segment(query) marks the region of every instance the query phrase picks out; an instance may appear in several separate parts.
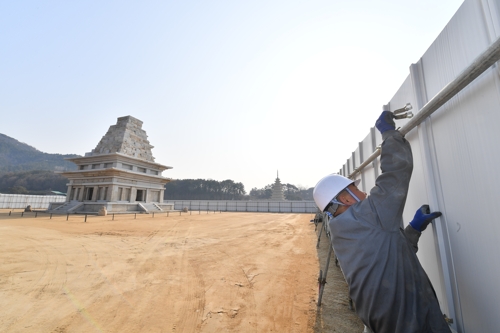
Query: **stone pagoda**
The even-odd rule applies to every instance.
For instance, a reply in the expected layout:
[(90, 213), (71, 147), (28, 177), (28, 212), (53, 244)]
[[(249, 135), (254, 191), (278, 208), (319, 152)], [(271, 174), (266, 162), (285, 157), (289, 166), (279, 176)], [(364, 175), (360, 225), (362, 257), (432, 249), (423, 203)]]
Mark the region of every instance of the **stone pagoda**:
[(100, 212), (115, 213), (126, 212), (130, 213), (163, 211), (173, 209), (172, 204), (163, 204), (164, 188), (165, 184), (171, 180), (162, 176), (162, 171), (173, 168), (156, 163), (151, 150), (153, 146), (149, 143), (146, 133), (142, 128), (143, 122), (131, 116), (117, 118), (117, 125), (112, 125), (94, 149), (83, 157), (71, 158), (67, 159), (77, 165), (77, 171), (60, 172), (63, 176), (69, 179), (67, 194), (67, 199), (65, 203), (52, 203), (49, 208), (50, 212), (73, 213), (95, 213)]
[(274, 184), (273, 185), (272, 190), (272, 194), (270, 200), (277, 201), (285, 201), (285, 199), (283, 191), (283, 186), (280, 181), (278, 171), (277, 172), (277, 177)]

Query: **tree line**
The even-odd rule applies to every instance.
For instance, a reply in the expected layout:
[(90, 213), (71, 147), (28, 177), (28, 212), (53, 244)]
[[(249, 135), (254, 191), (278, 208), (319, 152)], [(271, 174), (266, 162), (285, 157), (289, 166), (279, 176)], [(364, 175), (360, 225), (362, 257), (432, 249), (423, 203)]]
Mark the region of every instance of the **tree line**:
[[(271, 198), (273, 184), (269, 184), (262, 188), (253, 188), (248, 195), (242, 183), (229, 180), (218, 181), (209, 179), (177, 179), (165, 184), (164, 200), (266, 200)], [(67, 192), (67, 187), (68, 179), (52, 171), (44, 170), (37, 170), (33, 171), (7, 172), (0, 173), (0, 193), (13, 194), (19, 194), (42, 195), (52, 194), (51, 191)], [(313, 200), (312, 194), (313, 188), (308, 189), (300, 187), (288, 183), (283, 185), (283, 191), (286, 200), (296, 201), (309, 200)]]
[[(196, 179), (179, 179), (166, 183), (164, 199), (167, 200), (267, 200), (271, 198), (273, 184), (266, 185), (264, 188), (253, 188), (247, 195), (242, 183), (231, 180), (218, 181), (214, 180)], [(300, 187), (288, 183), (283, 185), (284, 199), (294, 201), (313, 200), (312, 192), (313, 188), (308, 189)]]
[[(284, 196), (286, 200), (293, 201), (313, 200), (313, 188), (306, 189), (302, 187), (298, 187), (292, 184), (287, 183), (283, 185), (282, 183)], [(249, 200), (266, 200), (271, 198), (272, 192), (273, 184), (269, 184), (262, 188), (252, 188), (249, 194)]]
[(52, 190), (66, 193), (67, 187), (68, 179), (52, 171), (42, 170), (37, 170), (35, 171), (7, 172), (0, 174), (0, 193), (13, 194), (45, 195), (50, 194)]
[(165, 185), (164, 199), (169, 200), (242, 200), (246, 193), (244, 186), (241, 182), (235, 182), (232, 180), (225, 180), (221, 181), (200, 179), (178, 179), (170, 182)]

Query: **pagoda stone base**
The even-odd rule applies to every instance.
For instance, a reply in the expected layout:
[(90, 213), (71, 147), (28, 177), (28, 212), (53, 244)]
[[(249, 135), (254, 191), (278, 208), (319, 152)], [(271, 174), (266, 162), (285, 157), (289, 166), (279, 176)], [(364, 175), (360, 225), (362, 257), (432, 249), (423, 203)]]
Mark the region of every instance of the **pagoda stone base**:
[(164, 203), (153, 203), (137, 202), (133, 203), (123, 202), (89, 202), (69, 201), (71, 202), (57, 203), (50, 203), (46, 212), (56, 214), (96, 214), (104, 207), (106, 208), (107, 214), (134, 213), (159, 213), (163, 212), (174, 211), (174, 204)]

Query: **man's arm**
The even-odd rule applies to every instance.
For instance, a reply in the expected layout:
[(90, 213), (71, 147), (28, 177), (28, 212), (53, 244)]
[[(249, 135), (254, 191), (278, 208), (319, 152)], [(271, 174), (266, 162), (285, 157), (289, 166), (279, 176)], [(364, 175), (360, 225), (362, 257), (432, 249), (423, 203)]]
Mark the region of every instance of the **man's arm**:
[(376, 125), (382, 135), (383, 140), (380, 160), (382, 173), (377, 179), (375, 187), (371, 190), (368, 199), (378, 217), (377, 222), (382, 228), (395, 231), (399, 229), (413, 168), (413, 159), (410, 145), (400, 132), (395, 130), (392, 112), (384, 111), (377, 121)]

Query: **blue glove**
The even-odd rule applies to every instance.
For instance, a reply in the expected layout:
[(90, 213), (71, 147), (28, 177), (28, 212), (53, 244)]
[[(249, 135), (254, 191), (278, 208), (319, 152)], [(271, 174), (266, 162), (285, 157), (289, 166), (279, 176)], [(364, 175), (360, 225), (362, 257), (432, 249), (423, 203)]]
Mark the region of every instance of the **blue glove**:
[(383, 111), (382, 113), (377, 120), (375, 125), (378, 130), (379, 130), (381, 134), (389, 130), (395, 130), (394, 115), (392, 112), (388, 111)]
[(422, 205), (417, 211), (413, 219), (410, 223), (410, 224), (413, 228), (414, 229), (420, 232), (424, 231), (427, 227), (430, 222), (431, 222), (436, 218), (442, 215), (442, 213), (440, 212), (436, 212), (430, 213), (430, 210), (429, 205)]

